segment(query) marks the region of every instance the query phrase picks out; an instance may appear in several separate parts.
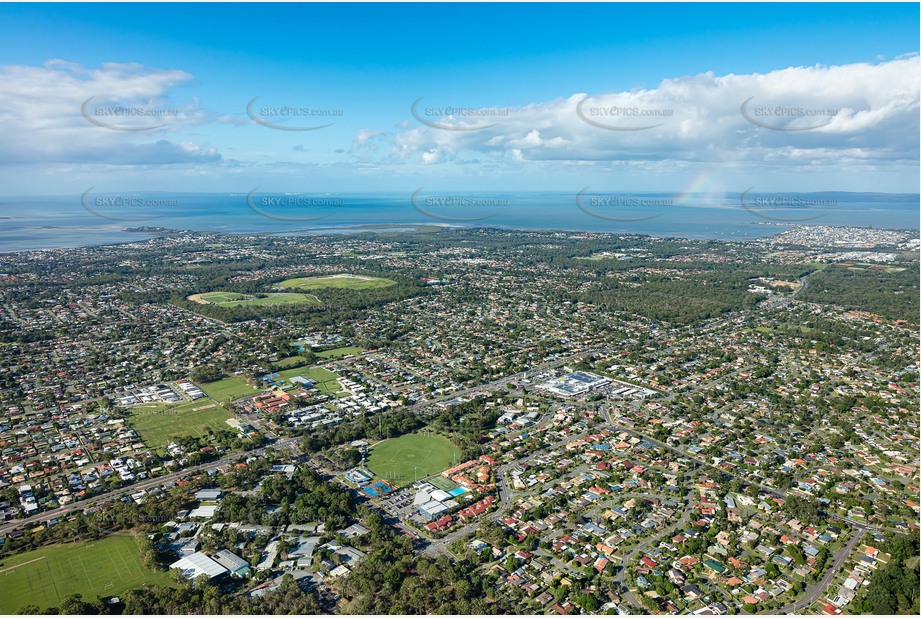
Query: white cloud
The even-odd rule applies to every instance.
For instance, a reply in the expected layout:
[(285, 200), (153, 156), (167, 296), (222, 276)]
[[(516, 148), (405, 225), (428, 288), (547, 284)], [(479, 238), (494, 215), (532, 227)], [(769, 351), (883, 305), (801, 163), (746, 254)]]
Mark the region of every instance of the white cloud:
[[(214, 148), (191, 142), (175, 143), (164, 138), (169, 132), (199, 124), (206, 117), (195, 102), (175, 102), (170, 95), (172, 90), (191, 81), (193, 76), (183, 71), (152, 69), (134, 63), (123, 64), (107, 63), (96, 69), (86, 69), (77, 64), (60, 60), (51, 60), (43, 66), (0, 66), (0, 81), (5, 85), (0, 91), (0, 164), (103, 163), (113, 165), (156, 165), (184, 163), (211, 163), (220, 161), (221, 156)], [(117, 130), (122, 129), (144, 129), (155, 126), (159, 128), (147, 130)]]
[[(400, 131), (393, 135), (394, 154), (403, 160), (430, 161), (432, 151), (437, 151), (443, 164), (458, 163), (471, 156), (490, 157), (497, 161), (615, 162), (620, 161), (672, 162), (676, 166), (687, 162), (760, 164), (766, 160), (795, 167), (809, 163), (847, 165), (848, 161), (866, 163), (917, 162), (919, 155), (919, 57), (914, 55), (876, 64), (854, 64), (838, 66), (793, 67), (762, 74), (716, 76), (712, 73), (663, 80), (655, 89), (590, 95), (582, 93), (511, 109), (491, 127), (476, 131), (451, 131), (422, 126)], [(777, 130), (768, 127), (802, 129), (797, 131)]]

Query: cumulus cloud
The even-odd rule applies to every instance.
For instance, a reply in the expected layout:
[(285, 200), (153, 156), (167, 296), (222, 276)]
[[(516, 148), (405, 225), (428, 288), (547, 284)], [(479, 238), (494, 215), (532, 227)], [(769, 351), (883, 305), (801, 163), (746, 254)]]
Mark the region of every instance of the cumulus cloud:
[(132, 63), (106, 63), (93, 70), (71, 62), (52, 60), (41, 66), (0, 66), (0, 81), (5, 85), (0, 91), (0, 162), (6, 164), (102, 163), (112, 165), (162, 165), (192, 163), (213, 163), (221, 160), (221, 155), (212, 147), (187, 141), (170, 141), (166, 136), (178, 130), (200, 124), (207, 117), (195, 101), (175, 101), (172, 95), (175, 89), (192, 81), (192, 76), (184, 71), (155, 69)]
[[(762, 164), (767, 161), (788, 166), (845, 164), (849, 161), (876, 164), (916, 162), (919, 156), (919, 57), (914, 55), (875, 64), (862, 63), (837, 66), (793, 67), (762, 74), (716, 76), (712, 73), (663, 80), (656, 88), (610, 93), (577, 93), (567, 97), (508, 109), (508, 115), (489, 119), (495, 125), (475, 131), (441, 129), (423, 125), (399, 130), (388, 137), (392, 150), (380, 154), (404, 161), (459, 163), (473, 156), (508, 162), (610, 162), (629, 161), (670, 162), (676, 166), (688, 163)], [(447, 117), (438, 120), (438, 125), (466, 129), (470, 119)]]

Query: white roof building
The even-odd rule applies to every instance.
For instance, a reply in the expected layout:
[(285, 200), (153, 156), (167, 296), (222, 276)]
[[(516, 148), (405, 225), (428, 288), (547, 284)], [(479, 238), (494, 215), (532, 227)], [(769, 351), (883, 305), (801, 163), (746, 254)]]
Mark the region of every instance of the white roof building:
[(170, 565), (170, 569), (176, 568), (181, 570), (182, 574), (189, 579), (194, 579), (201, 575), (207, 575), (209, 580), (229, 572), (226, 568), (202, 552), (197, 552), (184, 557)]
[(441, 489), (437, 489), (430, 494), (432, 499), (440, 502), (444, 502), (451, 499), (450, 494)]
[(213, 517), (216, 513), (218, 509), (218, 505), (206, 505), (204, 506), (200, 506), (189, 512), (188, 517), (191, 518), (204, 518), (209, 519)]

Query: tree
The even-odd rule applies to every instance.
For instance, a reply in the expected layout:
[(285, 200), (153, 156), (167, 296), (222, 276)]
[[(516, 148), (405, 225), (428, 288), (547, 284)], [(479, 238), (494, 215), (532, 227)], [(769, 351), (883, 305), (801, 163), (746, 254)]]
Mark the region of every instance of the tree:
[(190, 374), (190, 377), (193, 382), (203, 383), (218, 381), (224, 377), (224, 373), (219, 367), (213, 366), (199, 366), (194, 368)]

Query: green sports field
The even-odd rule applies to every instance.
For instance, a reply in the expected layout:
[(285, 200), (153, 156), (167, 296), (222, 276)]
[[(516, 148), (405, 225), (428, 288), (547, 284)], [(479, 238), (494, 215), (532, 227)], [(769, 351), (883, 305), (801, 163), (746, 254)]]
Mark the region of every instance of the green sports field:
[(85, 600), (92, 600), (99, 596), (117, 596), (132, 588), (145, 584), (169, 585), (172, 581), (169, 573), (153, 571), (142, 564), (135, 537), (126, 535), (118, 535), (91, 542), (50, 546), (3, 559), (0, 563), (0, 586), (4, 590), (0, 597), (0, 614), (11, 614), (24, 605), (35, 604), (42, 610), (58, 606), (62, 599), (70, 594), (81, 593)]
[(229, 399), (236, 399), (247, 395), (251, 395), (256, 391), (242, 378), (234, 376), (208, 383), (197, 384), (208, 396), (218, 401), (223, 401)]
[(388, 287), (397, 283), (391, 279), (350, 275), (346, 276), (330, 276), (289, 279), (278, 284), (283, 287), (301, 290), (310, 290), (328, 288), (336, 288), (357, 290)]
[(311, 294), (289, 293), (273, 293), (263, 297), (258, 297), (231, 292), (217, 291), (190, 296), (189, 300), (207, 304), (214, 304), (226, 307), (257, 306), (304, 303), (315, 304), (320, 304), (320, 300)]
[(292, 377), (301, 376), (306, 377), (314, 380), (318, 383), (314, 386), (321, 392), (330, 395), (334, 395), (340, 391), (339, 385), (336, 380), (339, 376), (333, 372), (319, 366), (307, 367), (301, 367), (289, 369), (278, 372), (281, 378), (289, 381)]
[(215, 432), (231, 428), (225, 421), (232, 416), (220, 406), (205, 398), (199, 400), (176, 405), (151, 405), (137, 406), (131, 410), (131, 415), (127, 420), (138, 433), (146, 444), (152, 448), (164, 446), (176, 438), (186, 436), (201, 437), (206, 435), (209, 428)]
[(201, 300), (211, 304), (221, 304), (246, 299), (247, 297), (240, 293), (216, 291), (216, 292), (205, 293), (200, 296)]
[(290, 304), (303, 303), (316, 304), (320, 304), (318, 299), (312, 295), (308, 295), (295, 293), (282, 293), (280, 294), (271, 294), (267, 296), (259, 298), (250, 298), (221, 303), (224, 306), (254, 306), (267, 305)]
[(412, 483), (417, 479), (441, 472), (454, 464), (461, 453), (448, 439), (438, 435), (425, 433), (415, 433), (384, 441), (374, 447), (368, 461), (368, 468), (376, 475), (398, 486)]

